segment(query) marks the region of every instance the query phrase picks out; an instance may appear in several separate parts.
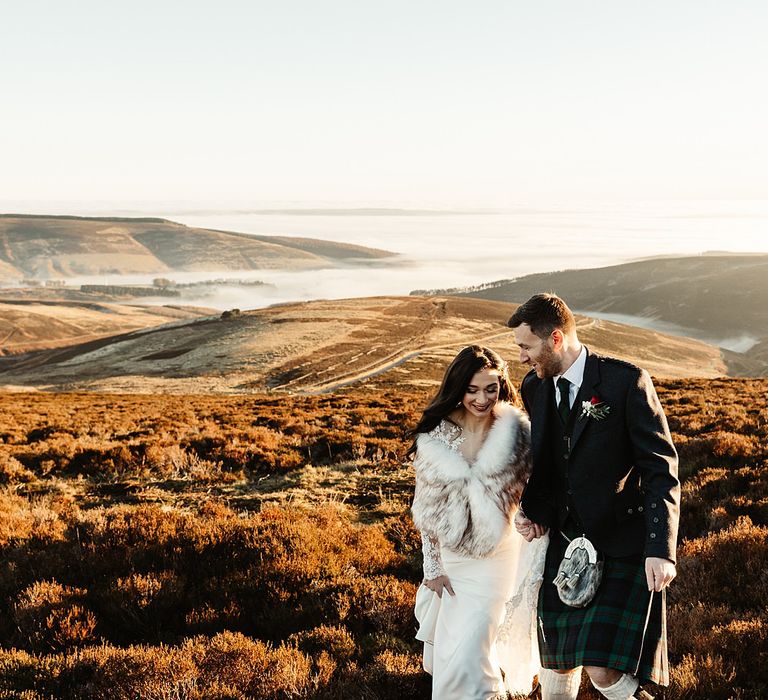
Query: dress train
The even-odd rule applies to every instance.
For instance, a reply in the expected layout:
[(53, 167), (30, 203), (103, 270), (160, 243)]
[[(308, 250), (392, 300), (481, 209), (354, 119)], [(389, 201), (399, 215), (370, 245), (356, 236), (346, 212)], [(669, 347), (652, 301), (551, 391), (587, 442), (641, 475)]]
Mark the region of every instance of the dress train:
[(441, 549), (442, 563), (456, 596), (443, 592), (442, 599), (424, 585), (417, 592), (416, 615), (420, 625), (416, 638), (424, 642), (424, 668), (433, 675), (433, 700), (489, 700), (504, 696), (504, 692), (528, 694), (532, 680), (540, 668), (536, 632), (536, 606), (546, 550), (546, 536), (529, 543), (511, 529), (490, 556), (481, 558), (472, 558), (447, 549)]

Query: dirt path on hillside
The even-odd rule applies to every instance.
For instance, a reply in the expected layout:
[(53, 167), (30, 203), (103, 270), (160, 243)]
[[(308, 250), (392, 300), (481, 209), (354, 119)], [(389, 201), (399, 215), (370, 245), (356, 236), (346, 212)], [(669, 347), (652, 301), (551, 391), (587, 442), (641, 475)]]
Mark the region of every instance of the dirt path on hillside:
[[(324, 393), (329, 393), (348, 385), (370, 378), (388, 371), (424, 353), (442, 350), (457, 346), (463, 346), (467, 344), (465, 340), (458, 339), (454, 342), (444, 342), (423, 347), (417, 350), (388, 356), (350, 375), (339, 374), (328, 381), (306, 386), (301, 389), (301, 393), (313, 394)], [(508, 335), (510, 331), (505, 330), (487, 334), (474, 339), (474, 344), (485, 341), (504, 335)]]
[[(458, 346), (463, 346), (467, 344), (466, 338), (428, 345), (416, 350), (392, 353), (368, 365), (348, 374), (341, 373), (326, 380), (305, 385), (300, 388), (298, 392), (309, 394), (329, 393), (349, 385), (377, 376), (397, 367), (425, 353), (443, 350)], [(511, 333), (509, 328), (484, 334), (472, 340), (476, 344), (491, 340)], [(577, 322), (579, 330), (600, 326), (600, 321), (592, 318), (580, 318)], [(294, 379), (278, 388), (283, 389), (293, 382), (298, 383), (311, 375), (307, 374)]]

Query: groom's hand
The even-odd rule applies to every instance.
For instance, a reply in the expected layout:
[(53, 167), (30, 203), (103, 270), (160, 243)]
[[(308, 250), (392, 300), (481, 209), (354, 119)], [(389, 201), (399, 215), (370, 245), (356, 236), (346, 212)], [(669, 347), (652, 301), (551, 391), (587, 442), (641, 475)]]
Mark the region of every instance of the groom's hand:
[(443, 590), (446, 590), (451, 596), (455, 595), (454, 591), (447, 576), (445, 574), (434, 579), (423, 581), (424, 585), (435, 592), (441, 599)]
[(543, 536), (549, 529), (532, 521), (525, 516), (521, 508), (518, 508), (514, 518), (514, 524), (517, 531), (526, 541), (530, 542), (539, 537)]
[(674, 563), (667, 559), (656, 557), (648, 557), (645, 561), (645, 568), (648, 590), (658, 592), (665, 588), (676, 577), (676, 568)]

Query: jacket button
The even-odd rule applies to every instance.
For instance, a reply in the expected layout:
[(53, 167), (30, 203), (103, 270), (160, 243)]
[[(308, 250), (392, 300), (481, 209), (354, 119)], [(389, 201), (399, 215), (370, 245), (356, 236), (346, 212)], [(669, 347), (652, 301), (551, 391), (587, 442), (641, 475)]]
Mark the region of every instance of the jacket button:
[(651, 539), (655, 539), (656, 537), (656, 533), (651, 533), (650, 536)]
[(653, 520), (654, 523), (658, 523), (659, 522), (659, 518), (658, 517), (654, 517)]
[(638, 512), (643, 512), (644, 509), (643, 506), (639, 506), (638, 508)]
[(656, 508), (657, 506), (658, 505), (654, 502), (655, 503), (651, 503), (651, 508)]
[(633, 510), (632, 508), (628, 508), (627, 511), (628, 514), (633, 514)]

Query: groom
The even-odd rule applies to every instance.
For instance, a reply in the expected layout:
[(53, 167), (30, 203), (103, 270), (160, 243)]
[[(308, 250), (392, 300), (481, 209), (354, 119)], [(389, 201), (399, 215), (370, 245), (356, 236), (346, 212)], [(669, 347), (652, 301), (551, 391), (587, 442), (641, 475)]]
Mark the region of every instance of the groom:
[[(522, 382), (522, 398), (531, 420), (533, 468), (514, 524), (527, 541), (551, 532), (538, 608), (538, 636), (543, 669), (540, 675), (543, 700), (576, 699), (583, 665), (596, 689), (609, 700), (652, 697), (637, 687), (645, 680), (668, 685), (664, 590), (675, 575), (675, 552), (679, 514), (680, 485), (677, 476), (677, 457), (665, 417), (648, 373), (629, 363), (594, 354), (579, 342), (572, 312), (559, 296), (538, 293), (517, 309), (509, 321), (523, 362), (532, 368)], [(563, 604), (553, 583), (569, 539), (586, 534), (604, 560), (602, 580), (593, 600), (583, 609)]]

